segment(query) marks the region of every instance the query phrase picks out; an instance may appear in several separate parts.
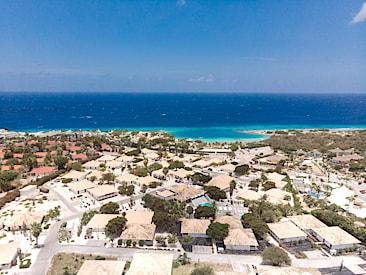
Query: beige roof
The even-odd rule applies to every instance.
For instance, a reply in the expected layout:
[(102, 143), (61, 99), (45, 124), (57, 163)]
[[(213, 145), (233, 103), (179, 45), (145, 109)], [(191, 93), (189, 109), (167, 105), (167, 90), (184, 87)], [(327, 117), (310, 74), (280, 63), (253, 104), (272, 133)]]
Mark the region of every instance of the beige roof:
[(208, 186), (213, 186), (217, 187), (222, 190), (229, 188), (230, 188), (230, 183), (234, 180), (235, 182), (235, 178), (232, 177), (227, 175), (221, 175), (212, 179), (207, 185)]
[(292, 216), (288, 217), (288, 219), (298, 226), (300, 229), (305, 230), (317, 228), (327, 227), (327, 225), (326, 225), (318, 219), (312, 215), (310, 214), (305, 214), (307, 215), (302, 215)]
[(292, 199), (292, 194), (286, 191), (277, 188), (273, 188), (269, 190), (264, 193), (268, 196), (268, 201), (275, 204), (280, 203), (281, 203), (283, 200), (286, 204), (290, 202), (287, 201), (284, 201), (285, 196), (289, 195)]
[(280, 239), (292, 238), (301, 237), (306, 237), (307, 235), (293, 223), (289, 221), (285, 221), (287, 222), (269, 223), (267, 224), (270, 230)]
[(96, 187), (88, 190), (91, 194), (98, 197), (113, 193), (117, 193), (118, 191), (113, 187), (109, 185), (100, 185)]
[(127, 275), (171, 275), (172, 270), (173, 254), (166, 254), (156, 253), (152, 254), (148, 253), (135, 253), (133, 257), (129, 271), (128, 270)]
[(87, 228), (96, 229), (100, 229), (105, 228), (105, 227), (110, 220), (114, 218), (121, 216), (117, 214), (95, 214), (89, 222), (86, 227)]
[(107, 167), (112, 168), (121, 168), (123, 166), (123, 162), (115, 160), (111, 160), (113, 161), (108, 161), (106, 164)]
[(122, 156), (117, 159), (117, 160), (121, 161), (125, 163), (125, 162), (129, 162), (133, 160), (134, 157), (125, 155)]
[(150, 176), (145, 176), (147, 177), (139, 177), (135, 180), (139, 183), (143, 185), (144, 184), (148, 185), (154, 182), (159, 182), (159, 180), (155, 178)]
[(192, 171), (188, 171), (184, 169), (180, 169), (176, 171), (169, 171), (169, 175), (173, 175), (180, 178), (184, 178), (188, 176), (193, 174), (193, 172)]
[(145, 148), (144, 147), (141, 151), (141, 153), (145, 154), (149, 154), (155, 152), (153, 150)]
[(223, 160), (216, 158), (211, 158), (213, 159), (209, 159), (208, 162), (210, 164), (219, 164), (223, 162)]
[(236, 166), (232, 164), (227, 164), (220, 166), (221, 171), (222, 170), (229, 171), (233, 172), (234, 171)]
[(103, 174), (106, 174), (104, 172), (97, 170), (95, 171), (94, 171), (88, 175), (87, 176), (86, 178), (89, 179), (93, 177), (96, 177), (98, 180), (102, 178), (103, 176)]
[(149, 153), (144, 156), (148, 159), (155, 159), (159, 158), (159, 155), (157, 153), (153, 152), (151, 153)]
[(273, 173), (269, 173), (267, 176), (268, 180), (274, 182), (277, 188), (281, 188), (281, 189), (288, 183), (283, 181), (282, 180), (286, 177), (282, 175), (275, 172)]
[(120, 237), (121, 239), (126, 240), (153, 240), (156, 228), (157, 227), (153, 224), (138, 224), (134, 223), (136, 224), (128, 224), (126, 228), (122, 233)]
[(361, 242), (350, 234), (339, 227), (337, 226), (332, 226), (330, 227), (316, 228), (312, 230), (316, 233), (316, 234), (320, 236), (328, 242), (333, 245), (339, 245), (354, 244), (361, 243)]
[(74, 170), (73, 170), (67, 174), (63, 176), (62, 177), (62, 178), (69, 179), (78, 179), (86, 176), (87, 174), (87, 172), (82, 172)]
[(137, 180), (138, 178), (138, 177), (132, 174), (128, 173), (127, 174), (123, 174), (123, 175), (116, 178), (117, 182), (133, 182)]
[(163, 190), (165, 191), (162, 191), (156, 194), (164, 198), (166, 198), (174, 195), (175, 193), (172, 192), (168, 190)]
[(206, 167), (210, 165), (211, 164), (207, 161), (202, 159), (200, 160), (199, 160), (195, 162), (193, 162), (193, 166), (204, 167)]
[(206, 234), (206, 231), (211, 222), (209, 221), (211, 220), (192, 219), (182, 219), (181, 222), (181, 233), (184, 234)]
[(14, 257), (17, 252), (20, 245), (20, 242), (11, 242), (13, 243), (0, 244), (0, 265), (5, 265), (11, 263)]
[(159, 163), (164, 167), (169, 167), (169, 163), (167, 161), (163, 160), (159, 162), (157, 163)]
[(238, 229), (229, 229), (229, 232), (227, 237), (225, 237), (224, 242), (225, 245), (233, 245), (254, 246), (258, 246), (258, 243), (251, 228), (246, 229), (240, 228), (236, 228)]
[(100, 163), (98, 161), (94, 160), (90, 161), (82, 165), (84, 167), (90, 167), (95, 169), (98, 168)]
[(146, 224), (151, 224), (154, 213), (153, 211), (127, 211), (126, 215), (127, 223), (129, 224), (133, 223)]
[(262, 197), (261, 196), (258, 192), (251, 190), (246, 190), (241, 192), (236, 195), (236, 198), (240, 198), (248, 200), (258, 200)]
[(86, 260), (81, 267), (77, 275), (91, 275), (89, 274), (98, 275), (121, 275), (124, 269), (125, 263), (127, 262), (123, 261), (103, 260)]
[(232, 229), (242, 229), (243, 227), (241, 222), (240, 217), (236, 216), (216, 216), (214, 220), (214, 222), (217, 222), (223, 224), (229, 224), (230, 231)]
[(112, 160), (116, 159), (116, 156), (109, 155), (105, 155), (97, 159), (97, 161), (102, 162), (112, 161)]
[(28, 227), (33, 223), (41, 223), (42, 219), (43, 219), (44, 213), (43, 211), (37, 211), (39, 212), (33, 211), (28, 211), (23, 213), (14, 215), (6, 224), (6, 227), (20, 227), (24, 225), (25, 225)]
[(96, 187), (97, 185), (85, 179), (85, 180), (80, 181), (69, 184), (69, 188), (75, 192), (77, 192), (83, 190), (90, 189)]
[(185, 184), (178, 184), (178, 185), (167, 187), (167, 189), (168, 189), (176, 194), (175, 197), (176, 200), (181, 201), (181, 202), (186, 201), (194, 197), (205, 193), (205, 191), (189, 186)]

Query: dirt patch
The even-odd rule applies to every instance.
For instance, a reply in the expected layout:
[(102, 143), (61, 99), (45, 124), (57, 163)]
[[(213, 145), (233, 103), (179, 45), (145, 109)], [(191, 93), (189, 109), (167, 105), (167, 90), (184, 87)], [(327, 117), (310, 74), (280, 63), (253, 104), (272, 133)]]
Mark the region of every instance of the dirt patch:
[(215, 272), (228, 272), (233, 271), (232, 265), (230, 264), (221, 263), (203, 262), (197, 263), (199, 262), (191, 262), (190, 264), (182, 265), (176, 268), (173, 268), (173, 275), (188, 275), (197, 267), (201, 267), (207, 265), (211, 267)]
[[(52, 259), (52, 261), (49, 269), (47, 273), (47, 275), (61, 275), (65, 274), (65, 268), (67, 267), (66, 271), (67, 269), (68, 274), (77, 274), (77, 273), (81, 267), (85, 260), (95, 260), (97, 256), (97, 255), (84, 254), (70, 253), (57, 253)], [(105, 260), (117, 260), (117, 257), (103, 256), (99, 256), (100, 257), (105, 257)]]

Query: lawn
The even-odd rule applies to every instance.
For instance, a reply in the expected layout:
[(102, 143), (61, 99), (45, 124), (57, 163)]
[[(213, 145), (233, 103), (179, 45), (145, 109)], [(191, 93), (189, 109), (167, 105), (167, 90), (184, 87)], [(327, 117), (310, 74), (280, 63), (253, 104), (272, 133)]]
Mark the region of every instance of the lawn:
[[(85, 260), (94, 260), (98, 256), (94, 255), (87, 254), (67, 253), (59, 253), (55, 255), (54, 255), (49, 269), (47, 273), (47, 275), (61, 275), (66, 274), (65, 271), (64, 267), (68, 267), (67, 271), (69, 275), (70, 274), (76, 274)], [(117, 257), (113, 257), (103, 256), (107, 260), (117, 260)]]
[(226, 271), (224, 272), (233, 271), (232, 266), (231, 264), (219, 263), (203, 262), (197, 263), (199, 262), (191, 262), (190, 264), (182, 265), (176, 268), (173, 268), (173, 275), (189, 275), (193, 271), (195, 267), (200, 267), (206, 265), (212, 267), (215, 272)]

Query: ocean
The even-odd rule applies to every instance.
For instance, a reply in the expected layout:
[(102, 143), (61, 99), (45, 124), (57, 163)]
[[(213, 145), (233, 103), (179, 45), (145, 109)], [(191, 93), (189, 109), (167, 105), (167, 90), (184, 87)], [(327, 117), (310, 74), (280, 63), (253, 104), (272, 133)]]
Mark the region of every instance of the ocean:
[(237, 130), (272, 129), (331, 128), (366, 128), (366, 95), (326, 94), (322, 95), (308, 94), (186, 94), (140, 93), (36, 93), (30, 92), (18, 93), (2, 92), (0, 96), (0, 128), (7, 127), (11, 130), (26, 131), (37, 131), (57, 129), (95, 129), (108, 130), (112, 129), (151, 130), (165, 130), (180, 138), (191, 138), (212, 141), (257, 140), (265, 137), (240, 132)]

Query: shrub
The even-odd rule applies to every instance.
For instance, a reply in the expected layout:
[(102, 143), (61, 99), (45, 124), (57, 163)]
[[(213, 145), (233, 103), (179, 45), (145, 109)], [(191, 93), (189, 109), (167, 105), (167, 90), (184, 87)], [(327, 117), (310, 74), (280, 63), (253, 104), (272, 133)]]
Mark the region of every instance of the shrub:
[(96, 255), (95, 260), (105, 260), (105, 257), (101, 256), (97, 256)]
[(120, 238), (118, 241), (118, 245), (122, 245), (122, 240)]
[(131, 240), (127, 240), (126, 243), (127, 246), (131, 246), (132, 242)]
[(144, 240), (139, 240), (139, 246), (144, 246)]
[(31, 263), (31, 260), (29, 259), (24, 259), (20, 264), (19, 268), (20, 266), (21, 270), (22, 268), (26, 268), (30, 267)]
[(269, 248), (265, 248), (262, 254), (262, 259), (264, 263), (267, 263), (275, 266), (279, 266), (284, 264), (289, 265), (291, 264), (291, 260), (286, 252), (282, 249), (278, 247), (267, 247)]
[(68, 178), (64, 179), (62, 179), (62, 183), (71, 183), (72, 181), (72, 179)]

